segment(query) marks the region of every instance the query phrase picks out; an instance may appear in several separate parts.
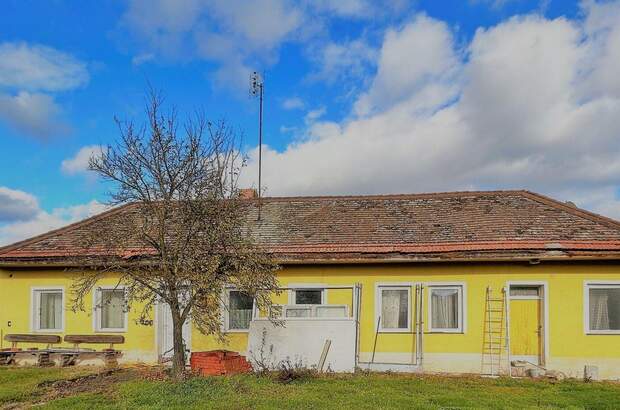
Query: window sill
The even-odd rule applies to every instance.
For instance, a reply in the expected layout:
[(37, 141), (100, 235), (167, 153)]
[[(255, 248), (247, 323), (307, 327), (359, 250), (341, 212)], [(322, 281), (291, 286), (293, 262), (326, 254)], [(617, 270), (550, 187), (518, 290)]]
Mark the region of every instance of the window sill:
[(461, 329), (431, 329), (426, 333), (433, 334), (465, 334), (465, 332)]
[(394, 333), (399, 334), (397, 333), (405, 334), (409, 334), (412, 332), (411, 329), (380, 329), (379, 328), (378, 333)]
[(32, 333), (64, 333), (64, 329), (36, 329), (32, 331), (34, 332)]
[(228, 329), (224, 330), (224, 333), (248, 333), (249, 331), (249, 329)]
[(118, 329), (97, 329), (93, 332), (98, 333), (126, 333), (128, 329), (124, 328), (120, 328)]
[(587, 330), (586, 335), (620, 335), (620, 330), (611, 330), (607, 331), (588, 331)]

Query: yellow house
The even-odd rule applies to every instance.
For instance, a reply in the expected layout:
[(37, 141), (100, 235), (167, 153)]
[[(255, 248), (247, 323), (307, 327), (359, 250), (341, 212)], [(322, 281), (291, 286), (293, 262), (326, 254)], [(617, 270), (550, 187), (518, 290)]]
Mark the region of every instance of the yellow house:
[[(283, 267), (278, 276), (283, 292), (278, 298), (285, 327), (275, 327), (254, 309), (252, 300), (231, 288), (223, 295), (226, 307), (222, 325), (229, 336), (223, 345), (189, 327), (184, 332), (189, 351), (224, 348), (257, 357), (266, 344), (275, 361), (294, 356), (310, 365), (316, 364), (327, 340), (331, 341), (326, 362), (336, 370), (352, 370), (356, 367), (383, 370), (496, 374), (516, 371), (513, 365), (527, 363), (581, 378), (587, 365), (605, 379), (620, 379), (620, 222), (524, 190), (383, 196), (262, 198), (260, 222), (256, 220), (258, 201), (249, 198), (248, 224), (259, 242), (275, 254)], [(137, 323), (135, 311), (120, 309), (123, 295), (112, 274), (93, 291), (91, 305), (78, 312), (69, 311), (70, 274), (65, 270), (90, 223), (124, 211), (122, 206), (94, 218), (0, 249), (0, 333), (92, 334), (103, 333), (124, 334), (126, 342), (122, 347), (124, 361), (158, 362), (170, 354), (171, 334), (165, 305), (159, 305), (150, 321)], [(92, 308), (101, 300), (108, 302), (103, 308)]]

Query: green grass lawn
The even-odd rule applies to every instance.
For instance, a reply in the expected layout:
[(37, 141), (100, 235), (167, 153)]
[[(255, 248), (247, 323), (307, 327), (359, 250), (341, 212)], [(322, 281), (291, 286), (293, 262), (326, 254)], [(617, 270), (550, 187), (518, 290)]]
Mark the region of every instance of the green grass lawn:
[(194, 377), (182, 382), (154, 379), (142, 371), (126, 370), (111, 375), (94, 377), (85, 382), (51, 383), (55, 380), (69, 379), (86, 374), (83, 369), (16, 369), (0, 368), (0, 407), (27, 407), (31, 405), (50, 409), (137, 408), (295, 409), (316, 409), (461, 408), (585, 408), (589, 409), (620, 408), (620, 383), (586, 383), (575, 381), (556, 382), (509, 379), (486, 379), (471, 377), (420, 376), (387, 374), (333, 375), (294, 381), (286, 384), (271, 378), (248, 375), (229, 377)]

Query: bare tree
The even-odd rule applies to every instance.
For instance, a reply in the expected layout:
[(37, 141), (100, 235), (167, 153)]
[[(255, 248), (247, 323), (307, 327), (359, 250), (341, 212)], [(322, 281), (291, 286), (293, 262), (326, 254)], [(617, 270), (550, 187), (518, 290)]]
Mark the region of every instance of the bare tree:
[(214, 124), (205, 120), (204, 115), (196, 114), (186, 121), (179, 130), (176, 111), (163, 113), (161, 95), (149, 92), (146, 111), (148, 121), (143, 127), (136, 127), (134, 123), (117, 121), (120, 132), (119, 141), (91, 159), (88, 167), (113, 185), (110, 195), (112, 205), (131, 204), (124, 211), (111, 215), (91, 228), (92, 235), (84, 240), (91, 256), (80, 264), (90, 269), (77, 275), (73, 283), (74, 308), (83, 308), (85, 298), (100, 279), (109, 272), (119, 275), (118, 284), (125, 289), (127, 306), (142, 305), (140, 320), (149, 318), (155, 304), (163, 301), (171, 307), (174, 346), (173, 359), (173, 374), (177, 377), (183, 374), (186, 360), (182, 329), (190, 317), (194, 326), (203, 334), (215, 335), (222, 341), (222, 294), (228, 284), (255, 298), (260, 309), (270, 309), (272, 293), (277, 292), (276, 264), (270, 255), (254, 243), (247, 224), (248, 202), (238, 198), (237, 178), (244, 163), (234, 131), (222, 121)]

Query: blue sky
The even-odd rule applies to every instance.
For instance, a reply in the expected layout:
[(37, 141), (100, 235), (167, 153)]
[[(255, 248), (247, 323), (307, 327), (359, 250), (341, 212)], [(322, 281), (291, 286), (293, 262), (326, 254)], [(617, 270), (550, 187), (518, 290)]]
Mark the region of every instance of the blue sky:
[(573, 202), (592, 210), (619, 218), (618, 188), (620, 184), (620, 79), (620, 10), (619, 1), (495, 0), (414, 1), (318, 0), (312, 1), (262, 0), (250, 5), (243, 1), (203, 0), (53, 1), (7, 0), (0, 18), (0, 245), (80, 219), (104, 208), (106, 187), (83, 168), (90, 152), (118, 138), (113, 116), (140, 121), (147, 82), (164, 91), (167, 101), (183, 113), (201, 107), (211, 119), (224, 118), (242, 134), (250, 160), (241, 182), (247, 186), (256, 185), (257, 103), (247, 96), (248, 75), (253, 69), (264, 73), (266, 84), (265, 121), (265, 184), (270, 195), (380, 193), (481, 189), (527, 188)]

